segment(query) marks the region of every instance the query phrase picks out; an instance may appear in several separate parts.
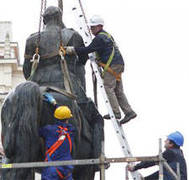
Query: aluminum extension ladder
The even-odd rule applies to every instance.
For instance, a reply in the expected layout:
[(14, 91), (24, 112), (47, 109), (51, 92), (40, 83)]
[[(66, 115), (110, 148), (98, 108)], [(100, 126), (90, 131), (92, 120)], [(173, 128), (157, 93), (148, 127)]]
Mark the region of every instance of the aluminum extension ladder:
[[(116, 133), (120, 143), (122, 151), (126, 157), (132, 157), (132, 154), (128, 143), (124, 132), (122, 127), (118, 121), (116, 119), (112, 109), (105, 90), (102, 79), (101, 78), (100, 73), (98, 69), (98, 66), (95, 61), (95, 53), (90, 53), (89, 56), (93, 70), (96, 76), (98, 87), (99, 87), (104, 98), (105, 103), (109, 113)], [(92, 36), (90, 32), (90, 30), (87, 24), (87, 21), (83, 7), (81, 3), (81, 0), (73, 0), (74, 2), (72, 8), (72, 10), (73, 12), (79, 27), (80, 34), (81, 34), (84, 40), (85, 45), (89, 45), (90, 44), (92, 40)], [(136, 170), (135, 172), (131, 172), (131, 174), (134, 180), (141, 180), (140, 175)]]

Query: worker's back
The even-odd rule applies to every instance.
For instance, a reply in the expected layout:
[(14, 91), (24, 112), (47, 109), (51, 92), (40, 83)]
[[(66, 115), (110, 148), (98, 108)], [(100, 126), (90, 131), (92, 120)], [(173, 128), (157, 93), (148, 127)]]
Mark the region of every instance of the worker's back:
[[(183, 153), (181, 149), (174, 148), (169, 150), (172, 151), (174, 154), (174, 158), (172, 162), (168, 162), (170, 166), (175, 172), (176, 174), (177, 170), (177, 163), (179, 163), (180, 169), (181, 180), (187, 180), (187, 172), (186, 163)], [(164, 180), (173, 180), (172, 176), (170, 175), (171, 174), (166, 171), (168, 170), (164, 170)]]
[[(65, 136), (64, 142), (58, 147), (50, 157), (46, 157), (51, 161), (62, 160), (70, 160), (72, 159), (71, 154), (72, 144), (75, 130), (73, 126), (70, 124), (65, 123), (61, 122), (57, 122), (56, 124), (51, 125), (47, 125), (41, 128), (39, 132), (41, 137), (43, 137), (45, 141), (45, 145), (47, 150), (50, 149), (51, 146), (58, 141), (58, 140), (62, 135)], [(65, 129), (60, 129), (63, 128)], [(70, 136), (70, 140), (69, 138)]]

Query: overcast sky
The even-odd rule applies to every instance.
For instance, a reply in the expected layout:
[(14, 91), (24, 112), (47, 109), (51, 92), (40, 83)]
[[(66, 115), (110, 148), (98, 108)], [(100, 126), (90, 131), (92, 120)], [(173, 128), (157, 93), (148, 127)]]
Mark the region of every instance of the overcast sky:
[[(131, 105), (138, 115), (138, 117), (124, 126), (132, 152), (136, 156), (156, 155), (158, 152), (158, 138), (165, 138), (169, 133), (178, 130), (184, 134), (185, 142), (183, 149), (188, 162), (189, 156), (187, 152), (189, 148), (189, 134), (188, 130), (189, 112), (189, 38), (189, 4), (188, 0), (118, 0), (114, 1), (106, 0), (82, 0), (88, 18), (94, 14), (99, 14), (105, 19), (105, 29), (114, 36), (125, 60), (125, 71), (123, 75), (124, 87), (127, 97)], [(13, 40), (19, 42), (20, 50), (20, 57), (23, 62), (23, 57), (25, 42), (26, 38), (32, 33), (38, 31), (40, 3), (40, 0), (23, 0), (15, 1), (11, 0), (1, 1), (0, 12), (0, 21), (10, 20), (13, 24)], [(110, 121), (105, 121), (106, 143), (105, 145), (107, 157), (119, 157), (123, 156)], [(124, 169), (125, 165), (113, 165), (106, 171), (107, 179), (124, 179)], [(64, 9), (64, 17), (67, 27), (76, 27), (70, 5), (71, 0), (64, 0), (65, 4)], [(107, 112), (100, 101), (101, 112), (103, 115)], [(92, 96), (91, 89), (91, 84), (88, 84), (88, 94)], [(55, 0), (49, 0), (48, 5), (53, 4), (57, 4)], [(144, 175), (150, 173), (149, 169), (148, 171), (141, 171)], [(89, 65), (87, 65), (87, 76), (89, 76)]]

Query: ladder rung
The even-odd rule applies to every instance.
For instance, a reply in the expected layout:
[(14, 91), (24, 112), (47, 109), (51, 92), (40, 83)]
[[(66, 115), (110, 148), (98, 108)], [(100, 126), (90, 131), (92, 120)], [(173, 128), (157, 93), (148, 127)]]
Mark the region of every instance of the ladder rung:
[[(91, 64), (93, 68), (93, 70), (96, 76), (98, 86), (100, 89), (104, 98), (104, 101), (107, 107), (109, 115), (110, 115), (111, 119), (113, 125), (118, 138), (121, 145), (121, 147), (125, 156), (128, 157), (132, 157), (132, 152), (131, 154), (130, 148), (127, 141), (125, 134), (122, 127), (118, 121), (117, 119), (116, 119), (107, 96), (100, 74), (98, 70), (98, 67), (96, 63), (95, 62), (95, 57), (94, 53), (90, 53), (89, 56), (90, 61), (91, 59)], [(88, 34), (88, 29), (87, 25), (85, 21), (85, 15), (83, 14), (83, 10), (81, 6), (82, 5), (77, 2), (79, 1), (74, 0), (75, 3), (73, 8), (72, 9), (74, 13), (75, 11), (75, 16), (77, 19), (78, 17), (77, 22), (80, 23), (79, 25), (81, 33), (83, 36), (85, 43), (86, 44), (87, 44), (91, 43), (92, 39), (90, 32)], [(131, 172), (132, 176), (134, 180), (138, 180), (140, 179), (139, 174), (136, 170), (135, 172)], [(76, 3), (78, 5), (75, 7)]]

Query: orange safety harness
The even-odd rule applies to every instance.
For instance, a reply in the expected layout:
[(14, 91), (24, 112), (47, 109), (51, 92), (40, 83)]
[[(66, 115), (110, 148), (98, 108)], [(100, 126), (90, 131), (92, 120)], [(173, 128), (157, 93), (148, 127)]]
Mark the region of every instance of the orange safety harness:
[[(59, 139), (46, 151), (45, 156), (46, 156), (45, 161), (48, 161), (48, 157), (52, 157), (50, 156), (62, 145), (66, 138), (68, 139), (70, 147), (70, 153), (72, 150), (72, 143), (70, 135), (67, 131), (68, 131), (68, 129), (61, 126), (58, 126), (59, 130), (56, 131), (59, 133)], [(62, 174), (56, 167), (56, 171), (60, 178), (63, 179), (64, 179), (70, 176), (71, 174), (70, 172), (66, 177), (62, 175)]]
[(115, 46), (116, 46), (114, 41), (111, 35), (105, 32), (101, 32), (98, 34), (102, 34), (104, 35), (111, 40), (113, 44), (112, 49), (112, 51), (108, 59), (106, 64), (105, 64), (98, 60), (100, 60), (99, 54), (98, 56), (98, 53), (96, 53), (97, 59), (99, 62), (97, 62), (98, 65), (102, 67), (103, 67), (104, 71), (102, 73), (102, 77), (104, 77), (104, 74), (106, 71), (113, 75), (116, 79), (116, 81), (121, 81), (121, 73), (123, 72), (117, 73), (110, 67), (110, 65), (111, 63), (115, 54)]
[[(116, 81), (120, 81), (121, 79), (121, 73), (123, 72), (117, 73), (110, 67), (108, 67), (106, 71), (113, 75), (116, 79)], [(104, 69), (105, 67), (107, 65), (101, 62), (97, 62), (99, 66), (103, 67)]]
[(70, 172), (67, 176), (63, 176), (61, 172), (56, 168), (56, 171), (59, 176), (61, 179), (65, 179), (69, 177), (71, 174)]

